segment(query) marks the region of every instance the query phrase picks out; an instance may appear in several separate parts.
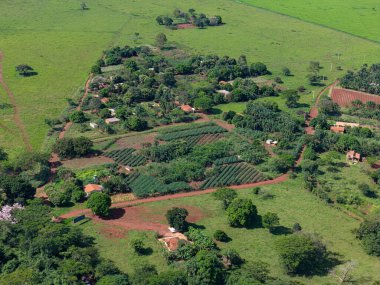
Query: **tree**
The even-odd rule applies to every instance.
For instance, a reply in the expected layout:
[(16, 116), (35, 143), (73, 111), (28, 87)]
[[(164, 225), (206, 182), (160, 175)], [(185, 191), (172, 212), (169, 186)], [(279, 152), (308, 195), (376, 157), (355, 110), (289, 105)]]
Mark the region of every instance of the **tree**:
[(127, 125), (128, 129), (135, 131), (142, 131), (146, 129), (147, 129), (148, 126), (147, 121), (144, 120), (136, 116), (130, 116), (127, 121)]
[(174, 228), (179, 231), (183, 231), (187, 229), (187, 224), (186, 219), (188, 215), (189, 214), (187, 210), (183, 208), (174, 207), (174, 208), (168, 210), (165, 216), (170, 226)]
[(18, 203), (24, 205), (28, 199), (33, 199), (36, 192), (36, 189), (26, 180), (22, 177), (18, 176), (12, 176), (5, 174), (0, 174), (0, 205), (5, 204), (9, 205), (13, 205), (14, 203)]
[(279, 225), (279, 218), (277, 214), (275, 213), (267, 212), (267, 213), (263, 215), (262, 219), (262, 223), (265, 228), (269, 229), (270, 233), (273, 229), (273, 228)]
[(229, 239), (228, 235), (223, 231), (221, 230), (217, 230), (215, 231), (213, 236), (215, 240), (223, 242), (227, 242)]
[(299, 232), (288, 236), (283, 237), (278, 241), (277, 246), (281, 260), (288, 274), (311, 275), (327, 271), (326, 270), (328, 265), (327, 258), (328, 260), (328, 253), (325, 246), (317, 236)]
[(368, 254), (376, 256), (380, 256), (380, 216), (375, 216), (375, 217), (368, 219), (361, 223), (359, 228), (357, 232), (357, 238), (362, 241), (361, 242), (364, 249)]
[(34, 71), (34, 69), (30, 66), (26, 64), (21, 64), (17, 66), (16, 65), (16, 70), (19, 74), (19, 75), (23, 76), (27, 76), (31, 75)]
[(93, 144), (91, 140), (85, 137), (80, 137), (76, 138), (67, 138), (59, 139), (55, 144), (53, 147), (53, 151), (59, 155), (59, 157), (63, 159), (83, 156), (91, 152)]
[(186, 273), (184, 270), (175, 269), (173, 270), (165, 271), (160, 273), (160, 274), (153, 276), (149, 278), (147, 283), (144, 284), (155, 285), (188, 285)]
[(223, 209), (227, 209), (227, 208), (230, 204), (237, 196), (237, 194), (235, 190), (228, 188), (222, 188), (218, 189), (212, 194), (215, 198), (216, 199), (222, 202)]
[(309, 64), (308, 71), (315, 74), (319, 73), (319, 72), (322, 67), (320, 66), (320, 62), (314, 61), (310, 61)]
[(104, 217), (109, 215), (109, 211), (111, 204), (111, 199), (107, 194), (99, 192), (95, 192), (90, 195), (90, 196), (87, 202), (87, 208), (90, 208), (94, 214), (99, 216)]
[(252, 202), (250, 199), (241, 199), (237, 198), (232, 201), (226, 210), (229, 222), (230, 225), (234, 227), (247, 227), (253, 225), (253, 224), (257, 219), (257, 211), (256, 207)]
[(222, 265), (218, 257), (215, 252), (211, 251), (202, 250), (197, 253), (195, 257), (188, 261), (187, 265), (188, 281), (188, 285), (216, 285), (223, 284), (223, 280), (224, 278), (223, 274)]
[(166, 35), (163, 33), (159, 33), (156, 37), (156, 46), (160, 48), (161, 49), (163, 49), (165, 46), (168, 40), (167, 39)]
[(214, 105), (212, 98), (204, 94), (205, 95), (201, 95), (194, 100), (194, 107), (201, 110), (205, 112), (209, 111)]
[(144, 244), (142, 240), (143, 239), (141, 239), (135, 238), (137, 239), (133, 239), (130, 241), (130, 245), (135, 252), (140, 255), (141, 254), (144, 252), (145, 248), (144, 249)]
[(302, 229), (301, 225), (299, 223), (295, 223), (292, 228), (292, 231), (295, 232), (300, 232)]
[(160, 25), (163, 25), (163, 17), (161, 16), (157, 16), (156, 18), (156, 22)]
[(91, 73), (96, 74), (100, 74), (102, 73), (101, 68), (101, 66), (97, 65), (93, 65), (91, 68)]
[(282, 72), (285, 77), (286, 76), (290, 76), (291, 74), (291, 72), (289, 68), (285, 67), (282, 69)]
[(74, 122), (75, 123), (82, 123), (86, 121), (86, 118), (84, 112), (75, 110), (75, 111), (72, 112), (69, 117), (70, 121)]
[(250, 71), (252, 76), (259, 76), (264, 75), (268, 73), (267, 67), (264, 63), (258, 62), (251, 64)]
[(290, 89), (282, 92), (283, 97), (286, 99), (285, 105), (286, 104), (289, 108), (293, 108), (297, 107), (298, 103), (299, 98), (300, 100), (300, 95), (299, 95), (297, 90)]

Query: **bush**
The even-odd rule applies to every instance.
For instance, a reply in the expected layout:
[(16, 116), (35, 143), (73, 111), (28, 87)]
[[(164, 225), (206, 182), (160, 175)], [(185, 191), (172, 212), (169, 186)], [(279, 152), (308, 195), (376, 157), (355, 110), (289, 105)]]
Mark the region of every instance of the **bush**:
[(86, 118), (83, 112), (81, 111), (73, 111), (69, 116), (70, 121), (76, 123), (82, 123), (86, 121)]
[(229, 239), (228, 235), (223, 231), (221, 230), (217, 230), (215, 231), (213, 236), (215, 240), (223, 242), (227, 242)]
[(186, 209), (182, 208), (175, 207), (167, 211), (166, 216), (168, 222), (170, 226), (171, 227), (172, 227), (179, 231), (183, 231), (187, 229), (187, 225), (186, 218), (188, 216), (188, 212)]
[(142, 254), (144, 251), (144, 244), (142, 240), (140, 239), (133, 239), (130, 241), (130, 245), (134, 251), (138, 254)]
[(269, 229), (270, 232), (274, 227), (279, 225), (279, 219), (278, 215), (274, 213), (269, 212), (265, 214), (264, 214), (262, 218), (262, 223), (264, 227)]
[(361, 240), (363, 248), (364, 248), (367, 253), (371, 255), (380, 256), (380, 216), (379, 216), (372, 218), (361, 223), (361, 224), (357, 232), (357, 238)]

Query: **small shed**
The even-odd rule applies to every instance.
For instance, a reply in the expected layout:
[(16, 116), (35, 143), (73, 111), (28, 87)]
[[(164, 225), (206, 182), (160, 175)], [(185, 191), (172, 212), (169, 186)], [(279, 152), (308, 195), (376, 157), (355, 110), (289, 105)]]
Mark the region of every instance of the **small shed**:
[(116, 124), (120, 122), (120, 119), (116, 118), (107, 118), (106, 120), (105, 118), (105, 123), (110, 125), (111, 124)]
[(356, 163), (361, 161), (361, 154), (359, 153), (354, 152), (356, 151), (351, 150), (346, 153), (346, 157), (349, 162)]
[(98, 128), (98, 124), (94, 123), (95, 122), (90, 122), (90, 127), (94, 129), (97, 128)]
[(331, 131), (335, 133), (344, 133), (345, 131), (345, 127), (339, 126), (332, 126), (330, 127), (330, 131)]
[(87, 184), (86, 186), (85, 184), (84, 190), (86, 194), (86, 198), (87, 197), (92, 193), (96, 192), (100, 192), (104, 189), (103, 188), (101, 185), (97, 184)]
[(195, 109), (189, 105), (182, 105), (181, 108), (184, 112), (189, 113), (194, 113), (195, 111)]

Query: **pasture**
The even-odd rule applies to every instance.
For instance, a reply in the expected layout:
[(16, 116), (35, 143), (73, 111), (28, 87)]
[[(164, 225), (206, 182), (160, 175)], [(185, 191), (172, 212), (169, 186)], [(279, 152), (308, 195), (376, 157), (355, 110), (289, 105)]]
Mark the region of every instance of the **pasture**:
[[(353, 272), (354, 279), (359, 284), (371, 284), (371, 280), (379, 280), (380, 263), (377, 258), (366, 255), (351, 231), (358, 227), (359, 222), (338, 210), (328, 206), (313, 195), (302, 188), (302, 183), (300, 179), (295, 179), (281, 184), (261, 187), (263, 194), (254, 195), (252, 189), (238, 190), (239, 196), (252, 199), (261, 215), (269, 211), (277, 213), (280, 218), (280, 225), (290, 229), (294, 223), (299, 222), (305, 231), (319, 233), (329, 249), (338, 255), (338, 259), (344, 262), (351, 260), (357, 261), (358, 266)], [(184, 206), (190, 209), (190, 215), (194, 214), (191, 209), (202, 209), (202, 219), (196, 222), (198, 226), (203, 227), (206, 234), (210, 237), (218, 229), (225, 231), (232, 239), (229, 243), (217, 243), (221, 249), (235, 249), (248, 261), (256, 261), (260, 260), (268, 263), (272, 275), (291, 280), (297, 280), (307, 284), (336, 284), (336, 279), (332, 275), (316, 276), (309, 278), (298, 277), (294, 278), (286, 276), (283, 272), (274, 245), (276, 241), (280, 236), (271, 234), (266, 229), (260, 228), (249, 229), (239, 228), (232, 228), (228, 225), (226, 215), (220, 206), (222, 205), (208, 194), (198, 196), (176, 199), (174, 204)], [(124, 233), (117, 237), (108, 235), (112, 232), (105, 224), (92, 221), (84, 225), (85, 232), (95, 237), (102, 255), (111, 259), (122, 269), (130, 273), (136, 262), (146, 262), (157, 265), (158, 270), (165, 270), (164, 262), (162, 257), (160, 248), (155, 240), (154, 235), (144, 231), (131, 231), (123, 232), (123, 227), (117, 228)], [(141, 213), (149, 213), (153, 218), (146, 221), (160, 225), (165, 222), (164, 215), (167, 209), (173, 206), (173, 199), (141, 205), (134, 207), (137, 212), (140, 207)], [(151, 255), (143, 257), (138, 261), (128, 247), (128, 239), (137, 235), (144, 239), (147, 246), (151, 247), (153, 251)], [(113, 221), (116, 225), (118, 220)]]
[[(38, 150), (43, 147), (48, 128), (44, 122), (45, 118), (58, 118), (67, 105), (66, 98), (74, 98), (84, 83), (91, 67), (106, 47), (118, 44), (154, 44), (154, 38), (158, 32), (164, 32), (171, 43), (176, 43), (192, 52), (223, 55), (237, 56), (244, 54), (249, 58), (266, 63), (273, 74), (269, 77), (279, 76), (283, 67), (289, 67), (294, 76), (283, 78), (286, 86), (293, 88), (306, 84), (307, 66), (311, 60), (320, 61), (324, 68), (321, 72), (330, 82), (343, 73), (335, 68), (340, 65), (343, 70), (357, 68), (365, 62), (375, 62), (380, 51), (380, 45), (375, 43), (333, 30), (232, 1), (225, 0), (197, 1), (139, 1), (127, 2), (120, 0), (101, 1), (95, 0), (88, 3), (89, 10), (84, 11), (80, 10), (80, 3), (72, 0), (66, 1), (51, 0), (33, 1), (0, 1), (0, 48), (4, 55), (3, 65), (4, 79), (15, 96), (22, 120), (33, 148)], [(156, 16), (170, 13), (177, 7), (183, 9), (193, 8), (209, 15), (221, 15), (226, 25), (213, 29), (185, 29), (172, 31), (156, 24), (155, 20)], [(21, 141), (20, 136), (10, 117), (1, 111), (0, 123), (10, 128), (12, 132), (1, 127), (0, 142), (12, 156), (22, 149)], [(22, 78), (15, 73), (15, 66), (22, 63), (30, 64), (39, 74), (35, 76)], [(359, 4), (364, 7), (373, 7), (371, 2)], [(134, 35), (136, 31), (141, 35), (137, 40)], [(319, 88), (307, 86), (309, 90)], [(2, 100), (6, 94), (0, 93)]]
[(242, 0), (244, 3), (294, 17), (304, 21), (309, 22), (328, 27), (375, 41), (380, 42), (380, 32), (379, 28), (380, 22), (380, 2), (375, 0), (366, 0), (362, 1), (348, 0), (321, 0), (317, 1), (309, 0), (276, 0), (272, 1), (260, 0)]

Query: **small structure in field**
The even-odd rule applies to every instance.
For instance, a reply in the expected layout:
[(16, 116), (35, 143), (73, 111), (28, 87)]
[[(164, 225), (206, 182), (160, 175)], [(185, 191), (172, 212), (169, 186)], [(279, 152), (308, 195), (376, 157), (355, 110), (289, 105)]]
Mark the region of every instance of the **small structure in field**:
[(330, 127), (330, 131), (331, 131), (335, 133), (344, 133), (345, 131), (345, 127), (339, 126), (332, 126)]
[(110, 108), (108, 109), (111, 113), (111, 115), (113, 118), (116, 114), (116, 113), (115, 109)]
[(95, 122), (90, 122), (90, 127), (94, 129), (97, 128), (98, 128), (98, 124), (94, 123)]
[(361, 155), (360, 153), (356, 153), (356, 152), (352, 150), (353, 151), (348, 151), (346, 155), (347, 160), (352, 163), (357, 163), (361, 161)]
[(269, 145), (273, 145), (274, 146), (278, 144), (278, 141), (273, 141), (275, 140), (268, 139), (267, 141), (266, 139), (266, 144)]
[(97, 184), (87, 184), (86, 186), (85, 184), (84, 190), (86, 194), (86, 198), (87, 197), (92, 193), (96, 192), (100, 192), (104, 189), (103, 188), (101, 185)]
[(177, 232), (175, 233), (169, 234), (165, 234), (165, 236), (159, 239), (158, 240), (163, 243), (168, 251), (176, 251), (179, 247), (181, 243), (185, 243), (189, 242), (184, 234)]
[(189, 105), (182, 105), (181, 108), (184, 112), (189, 113), (193, 113), (195, 112), (195, 108), (194, 108)]
[(110, 125), (119, 123), (120, 121), (120, 119), (116, 118), (107, 118), (106, 120), (105, 118), (105, 123)]
[(103, 98), (100, 99), (100, 100), (103, 104), (107, 104), (109, 102), (109, 98), (105, 97)]
[(128, 166), (124, 166), (125, 170), (129, 172), (133, 171), (134, 170), (133, 167), (126, 165)]

